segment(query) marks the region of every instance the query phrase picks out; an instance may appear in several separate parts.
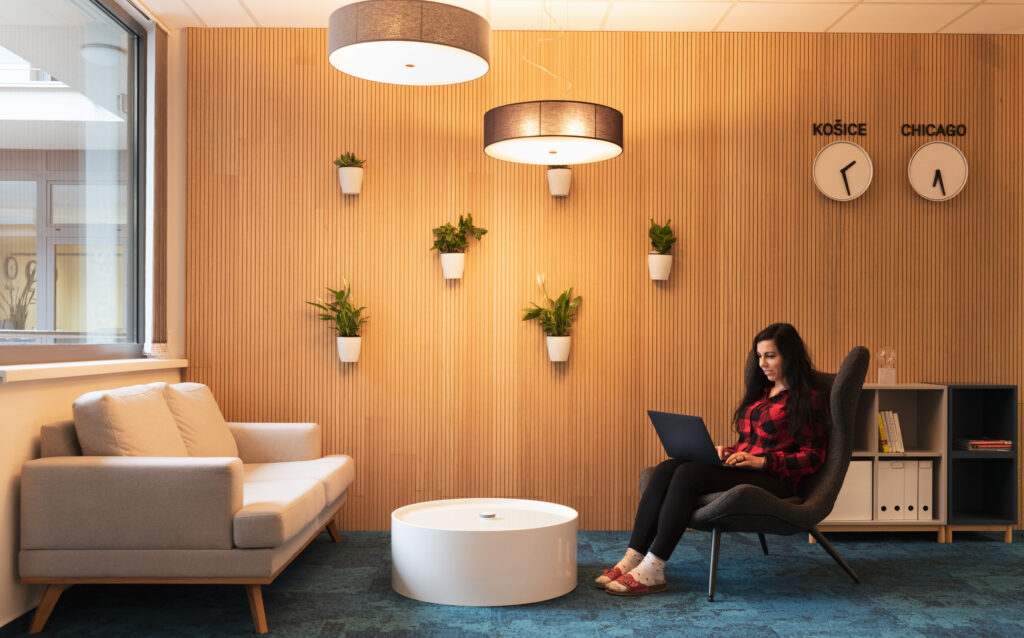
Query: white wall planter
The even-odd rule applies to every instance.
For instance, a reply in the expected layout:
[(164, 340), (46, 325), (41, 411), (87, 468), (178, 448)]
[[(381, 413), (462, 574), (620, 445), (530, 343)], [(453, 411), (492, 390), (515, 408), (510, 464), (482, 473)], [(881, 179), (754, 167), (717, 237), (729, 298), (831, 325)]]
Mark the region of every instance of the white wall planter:
[(445, 279), (461, 279), (463, 275), (465, 260), (465, 253), (440, 253), (441, 263)]
[(549, 187), (552, 196), (559, 197), (566, 197), (569, 193), (571, 182), (571, 168), (548, 168), (547, 175)]
[(570, 336), (547, 336), (547, 347), (550, 361), (555, 362), (564, 362), (568, 360), (570, 351)]
[(361, 167), (339, 167), (338, 170), (340, 184), (343, 194), (352, 195), (357, 195), (360, 193), (364, 169)]
[(340, 336), (337, 339), (337, 345), (338, 355), (341, 362), (353, 363), (358, 361), (361, 348), (361, 336), (350, 337)]
[(671, 271), (672, 261), (672, 255), (668, 254), (650, 253), (648, 256), (648, 263), (650, 276), (652, 280), (668, 280)]

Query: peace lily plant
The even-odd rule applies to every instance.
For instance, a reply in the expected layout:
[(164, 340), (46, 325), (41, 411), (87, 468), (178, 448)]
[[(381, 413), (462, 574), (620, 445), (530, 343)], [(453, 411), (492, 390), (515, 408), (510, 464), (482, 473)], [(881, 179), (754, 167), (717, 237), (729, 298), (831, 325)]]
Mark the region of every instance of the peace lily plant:
[(547, 345), (550, 361), (555, 362), (563, 362), (568, 360), (570, 349), (570, 337), (569, 333), (582, 297), (578, 296), (572, 297), (573, 291), (572, 287), (565, 291), (556, 299), (551, 299), (546, 290), (544, 273), (537, 273), (537, 283), (547, 302), (546, 308), (531, 302), (532, 308), (524, 308), (523, 321), (538, 319), (547, 337)]
[(470, 235), (479, 241), (488, 231), (481, 227), (474, 226), (471, 213), (465, 216), (460, 214), (457, 227), (449, 222), (431, 230), (435, 238), (432, 250), (438, 250), (441, 254), (441, 264), (445, 279), (461, 279), (464, 270), (465, 260), (465, 252), (468, 248)]
[(672, 255), (668, 254), (673, 244), (677, 241), (670, 227), (671, 219), (667, 220), (663, 226), (658, 224), (651, 217), (651, 224), (649, 230), (649, 238), (651, 242), (652, 251), (648, 256), (649, 273), (652, 280), (667, 280), (671, 271)]
[(331, 293), (332, 298), (325, 302), (322, 298), (318, 297), (316, 302), (309, 301), (305, 302), (321, 310), (318, 318), (332, 323), (337, 333), (337, 348), (339, 357), (342, 362), (357, 362), (361, 348), (361, 337), (358, 333), (361, 326), (369, 320), (362, 314), (366, 307), (356, 307), (350, 300), (351, 288), (343, 279), (343, 290), (326, 289)]

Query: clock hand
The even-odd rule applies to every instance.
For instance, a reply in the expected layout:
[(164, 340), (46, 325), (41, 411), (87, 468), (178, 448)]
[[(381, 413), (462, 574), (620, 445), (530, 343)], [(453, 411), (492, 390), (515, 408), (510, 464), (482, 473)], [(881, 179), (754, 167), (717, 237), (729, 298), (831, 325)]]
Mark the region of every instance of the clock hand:
[(942, 194), (944, 197), (946, 194), (944, 187), (944, 183), (942, 177), (941, 170), (936, 168), (934, 180), (932, 185), (933, 189), (938, 183)]
[(856, 161), (854, 160), (841, 169), (840, 170), (846, 191), (848, 196), (852, 194), (851, 193), (846, 175), (846, 171), (854, 165), (856, 164)]

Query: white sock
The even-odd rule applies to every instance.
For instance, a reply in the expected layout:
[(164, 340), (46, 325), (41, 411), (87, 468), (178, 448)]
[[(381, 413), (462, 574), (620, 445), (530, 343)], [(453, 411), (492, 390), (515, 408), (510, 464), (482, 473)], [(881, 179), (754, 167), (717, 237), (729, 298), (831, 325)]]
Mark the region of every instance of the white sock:
[(665, 582), (664, 569), (666, 562), (649, 552), (636, 567), (629, 572), (635, 580), (645, 585), (661, 584)]
[(641, 553), (631, 548), (627, 548), (624, 557), (614, 566), (619, 568), (622, 574), (624, 574), (635, 568), (640, 564), (644, 557)]

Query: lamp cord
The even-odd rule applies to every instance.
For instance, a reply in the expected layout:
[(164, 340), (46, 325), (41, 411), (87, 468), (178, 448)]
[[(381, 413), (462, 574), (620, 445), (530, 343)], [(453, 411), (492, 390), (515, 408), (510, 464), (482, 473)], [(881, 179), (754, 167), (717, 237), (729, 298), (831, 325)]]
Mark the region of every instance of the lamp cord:
[[(553, 0), (543, 0), (542, 5), (549, 20), (549, 29), (550, 31), (553, 23), (558, 23), (560, 28), (558, 36), (550, 38), (539, 38), (531, 45), (527, 49), (521, 57), (527, 63), (546, 73), (553, 78), (563, 81), (567, 84), (566, 94), (571, 97), (572, 89), (572, 83), (568, 78), (554, 73), (544, 66), (531, 60), (529, 56), (533, 49), (545, 42), (554, 42), (563, 39), (565, 35), (564, 27), (555, 19), (549, 7)], [(568, 12), (568, 3), (566, 3), (566, 15)]]

